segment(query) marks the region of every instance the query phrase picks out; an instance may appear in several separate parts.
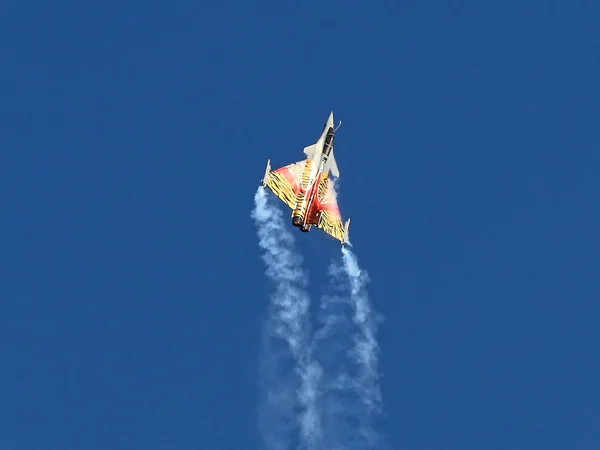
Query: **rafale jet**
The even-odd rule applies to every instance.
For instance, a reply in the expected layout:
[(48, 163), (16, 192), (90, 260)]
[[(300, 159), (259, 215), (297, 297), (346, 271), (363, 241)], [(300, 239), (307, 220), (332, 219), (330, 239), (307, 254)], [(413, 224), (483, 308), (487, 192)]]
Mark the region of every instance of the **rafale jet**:
[(303, 232), (308, 232), (315, 225), (344, 244), (348, 244), (348, 233), (350, 218), (343, 224), (339, 210), (334, 189), (330, 182), (329, 174), (339, 178), (339, 171), (333, 153), (333, 145), (335, 134), (341, 123), (334, 129), (333, 111), (331, 112), (320, 136), (316, 143), (305, 148), (306, 159), (271, 171), (270, 159), (268, 160), (262, 184), (267, 187), (292, 210), (291, 217), (292, 225), (299, 228)]

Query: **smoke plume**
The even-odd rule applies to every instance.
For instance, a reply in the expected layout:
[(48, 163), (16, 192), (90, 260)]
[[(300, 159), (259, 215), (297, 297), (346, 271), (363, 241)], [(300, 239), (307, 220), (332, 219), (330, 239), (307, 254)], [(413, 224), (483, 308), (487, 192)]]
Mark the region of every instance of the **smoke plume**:
[[(268, 200), (265, 191), (261, 186), (255, 194), (255, 206), (252, 215), (258, 229), (259, 244), (266, 267), (266, 273), (274, 287), (263, 326), (260, 367), (261, 397), (259, 408), (259, 426), (264, 443), (269, 450), (285, 450), (295, 448), (306, 450), (381, 450), (384, 445), (382, 438), (375, 428), (374, 422), (381, 409), (378, 364), (379, 349), (376, 337), (380, 317), (373, 310), (366, 288), (370, 277), (359, 265), (356, 255), (344, 245), (341, 258), (331, 265), (329, 272), (331, 282), (328, 295), (323, 296), (317, 314), (318, 328), (312, 336), (309, 306), (310, 300), (307, 290), (308, 278), (302, 267), (303, 259), (295, 248), (293, 235), (279, 208)], [(332, 182), (329, 187), (335, 192), (335, 186)]]
[(376, 334), (379, 317), (374, 313), (366, 289), (369, 279), (368, 274), (360, 268), (356, 256), (347, 248), (343, 246), (341, 262), (332, 264), (330, 271), (332, 292), (322, 298), (320, 311), (318, 315), (320, 327), (314, 337), (315, 353), (322, 363), (323, 369), (319, 407), (322, 420), (324, 449), (380, 449), (383, 444), (381, 437), (374, 427), (374, 421), (381, 408), (378, 368), (378, 356), (379, 350), (376, 338)]
[(296, 440), (302, 448), (317, 449), (320, 436), (320, 422), (316, 404), (317, 388), (321, 374), (321, 368), (312, 361), (310, 342), (309, 296), (306, 291), (307, 277), (302, 268), (302, 258), (294, 248), (294, 240), (284, 221), (280, 210), (269, 202), (263, 187), (260, 187), (254, 197), (255, 206), (252, 215), (258, 229), (259, 245), (262, 250), (262, 258), (266, 265), (266, 274), (273, 284), (274, 290), (271, 296), (266, 319), (263, 325), (260, 366), (259, 371), (261, 397), (259, 407), (259, 428), (266, 448), (270, 450), (284, 450), (292, 447)]

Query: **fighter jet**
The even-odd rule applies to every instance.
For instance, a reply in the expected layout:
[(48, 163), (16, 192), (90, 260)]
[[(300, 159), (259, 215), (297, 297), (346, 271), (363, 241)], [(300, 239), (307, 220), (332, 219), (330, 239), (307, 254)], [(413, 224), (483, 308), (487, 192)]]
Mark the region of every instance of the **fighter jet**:
[(309, 232), (312, 226), (315, 225), (344, 244), (348, 244), (348, 233), (350, 218), (343, 224), (334, 191), (330, 183), (329, 173), (339, 179), (339, 172), (333, 152), (333, 145), (335, 134), (341, 123), (334, 129), (333, 111), (331, 112), (316, 143), (304, 148), (305, 159), (271, 171), (270, 159), (268, 160), (262, 184), (267, 187), (292, 210), (291, 215), (292, 225), (299, 228), (303, 232)]

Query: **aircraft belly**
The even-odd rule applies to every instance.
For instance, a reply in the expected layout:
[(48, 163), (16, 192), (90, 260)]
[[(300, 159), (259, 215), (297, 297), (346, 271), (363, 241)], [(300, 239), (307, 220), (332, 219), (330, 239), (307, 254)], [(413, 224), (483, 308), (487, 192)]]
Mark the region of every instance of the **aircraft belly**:
[(311, 207), (310, 203), (311, 203), (315, 186), (320, 177), (320, 172), (319, 172), (321, 164), (315, 164), (313, 160), (308, 160), (305, 166), (301, 176), (300, 188), (296, 198), (296, 205), (292, 213), (292, 223), (296, 226), (306, 225)]
[(307, 232), (314, 226), (344, 243), (347, 242), (349, 219), (343, 224), (332, 184), (331, 176), (338, 178), (339, 173), (333, 152), (333, 143), (336, 129), (333, 128), (333, 113), (331, 113), (318, 141), (304, 149), (305, 159), (270, 171), (270, 161), (268, 161), (263, 180), (263, 186), (268, 186), (275, 195), (291, 209), (291, 218), (292, 224), (303, 232)]

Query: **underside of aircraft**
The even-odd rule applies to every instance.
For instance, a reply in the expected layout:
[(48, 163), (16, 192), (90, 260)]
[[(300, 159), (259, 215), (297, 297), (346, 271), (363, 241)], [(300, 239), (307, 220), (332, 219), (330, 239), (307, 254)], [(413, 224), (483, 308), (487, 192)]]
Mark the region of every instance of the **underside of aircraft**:
[(303, 232), (309, 232), (312, 226), (316, 226), (344, 244), (348, 243), (348, 231), (350, 219), (343, 223), (335, 194), (329, 175), (330, 171), (334, 176), (339, 177), (339, 171), (333, 155), (333, 141), (334, 137), (333, 118), (332, 112), (326, 123), (320, 138), (316, 143), (305, 148), (306, 159), (271, 171), (269, 159), (262, 184), (267, 187), (282, 201), (291, 209), (291, 220), (293, 225), (297, 227)]

